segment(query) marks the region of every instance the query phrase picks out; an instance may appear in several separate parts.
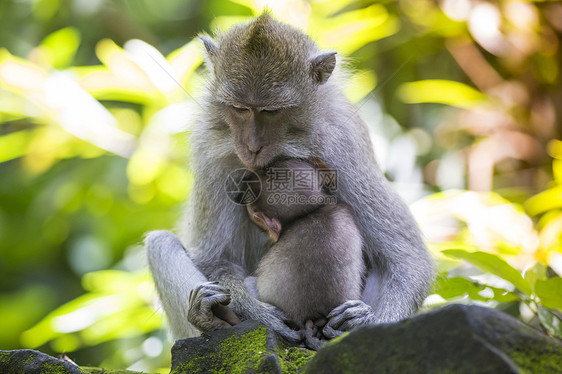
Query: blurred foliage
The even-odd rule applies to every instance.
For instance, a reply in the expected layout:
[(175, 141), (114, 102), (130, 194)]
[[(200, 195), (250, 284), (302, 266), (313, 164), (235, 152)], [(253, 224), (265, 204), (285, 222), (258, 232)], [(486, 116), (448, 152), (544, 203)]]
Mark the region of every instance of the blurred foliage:
[(561, 64), (562, 4), (556, 2), (449, 0), (322, 1), (180, 0), (94, 0), (7, 0), (0, 3), (0, 349), (38, 348), (49, 353), (72, 352), (72, 359), (82, 365), (167, 372), (170, 349), (140, 243), (145, 231), (173, 228), (193, 179), (187, 167), (190, 127), (200, 110), (197, 97), (205, 77), (196, 32), (227, 29), (268, 7), (280, 19), (304, 29), (325, 48), (334, 48), (345, 56), (353, 74), (345, 88), (368, 125), (380, 165), (411, 205), (437, 261), (439, 276), (426, 303), (428, 309), (449, 302), (471, 302), (499, 308), (555, 336), (562, 336), (562, 150), (561, 131), (562, 105)]

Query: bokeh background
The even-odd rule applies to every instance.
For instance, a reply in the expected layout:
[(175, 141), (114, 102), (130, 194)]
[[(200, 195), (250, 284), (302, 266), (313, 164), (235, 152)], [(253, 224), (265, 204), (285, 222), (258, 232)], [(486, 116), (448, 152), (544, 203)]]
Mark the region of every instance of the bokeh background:
[(561, 136), (562, 100), (562, 3), (514, 0), (252, 1), (248, 0), (1, 0), (0, 5), (0, 349), (36, 348), (53, 355), (65, 352), (80, 365), (168, 372), (170, 344), (141, 246), (143, 234), (152, 229), (173, 229), (193, 180), (188, 167), (189, 133), (200, 109), (198, 99), (205, 76), (197, 32), (224, 30), (261, 12), (267, 5), (276, 17), (308, 32), (323, 48), (338, 50), (353, 75), (344, 89), (368, 125), (380, 165), (413, 209), (436, 260), (439, 275), (425, 308), (434, 308), (449, 302), (478, 303), (503, 310), (554, 336), (562, 336), (562, 247), (562, 145)]

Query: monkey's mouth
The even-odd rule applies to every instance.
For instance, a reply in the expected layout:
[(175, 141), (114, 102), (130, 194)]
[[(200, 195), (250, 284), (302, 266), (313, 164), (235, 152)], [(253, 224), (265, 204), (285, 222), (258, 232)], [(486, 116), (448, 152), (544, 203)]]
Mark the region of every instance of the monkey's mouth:
[(256, 152), (252, 152), (246, 149), (242, 152), (238, 152), (238, 156), (244, 165), (246, 167), (253, 170), (262, 169), (266, 167), (270, 161), (268, 157), (267, 158), (267, 153), (263, 146)]

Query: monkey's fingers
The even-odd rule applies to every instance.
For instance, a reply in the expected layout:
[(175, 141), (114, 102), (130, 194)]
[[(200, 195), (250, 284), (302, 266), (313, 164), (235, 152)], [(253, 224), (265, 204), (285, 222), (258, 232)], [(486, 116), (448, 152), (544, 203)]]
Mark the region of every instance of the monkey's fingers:
[(226, 322), (230, 325), (233, 326), (239, 324), (241, 321), (235, 313), (228, 307), (224, 305), (220, 304), (215, 304), (217, 305), (212, 306), (211, 310), (216, 317)]
[(352, 300), (344, 303), (340, 305), (335, 308), (328, 314), (327, 319), (329, 320), (335, 316), (344, 312), (349, 308), (355, 307), (366, 304), (363, 301), (359, 300)]
[(268, 319), (263, 321), (266, 325), (270, 327), (284, 339), (288, 342), (292, 344), (297, 344), (303, 341), (304, 333), (302, 330), (297, 330), (293, 329), (286, 324), (282, 319), (277, 319), (272, 314)]
[(303, 333), (300, 331), (296, 331), (292, 329), (285, 325), (284, 324), (284, 328), (280, 328), (274, 329), (277, 333), (283, 337), (286, 341), (292, 344), (296, 344), (300, 343), (303, 339)]
[(206, 290), (219, 292), (224, 293), (230, 293), (229, 289), (221, 285), (217, 282), (206, 282), (204, 283), (203, 283), (196, 288), (199, 290)]
[(346, 309), (344, 312), (333, 317), (328, 321), (327, 325), (335, 329), (340, 330), (347, 331), (357, 326), (362, 324), (362, 321), (366, 319), (370, 314), (372, 309), (366, 305), (364, 306), (359, 306)]
[(206, 312), (210, 312), (212, 307), (216, 305), (222, 304), (223, 305), (228, 305), (230, 302), (231, 298), (229, 294), (224, 294), (220, 293), (204, 297), (204, 300), (202, 304), (202, 309)]
[(327, 338), (330, 339), (332, 339), (342, 335), (344, 332), (345, 331), (337, 330), (329, 326), (325, 326), (322, 330), (323, 335)]
[(210, 306), (208, 307), (204, 306), (209, 302), (213, 303), (213, 299), (209, 300), (208, 298), (213, 296), (220, 295), (228, 295), (230, 294), (225, 294), (210, 290), (206, 287), (198, 286), (190, 292), (188, 305), (190, 309), (195, 310), (202, 310), (203, 312), (207, 312), (210, 310)]

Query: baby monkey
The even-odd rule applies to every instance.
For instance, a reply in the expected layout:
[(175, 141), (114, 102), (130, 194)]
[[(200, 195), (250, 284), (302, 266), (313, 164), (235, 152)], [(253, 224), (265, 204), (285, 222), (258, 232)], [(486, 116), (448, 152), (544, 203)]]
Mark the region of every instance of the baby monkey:
[[(325, 177), (336, 178), (334, 173), (323, 170), (323, 174), (319, 173), (322, 163), (314, 162), (315, 166), (308, 162), (294, 159), (277, 162), (268, 169), (268, 173), (260, 172), (259, 177), (262, 184), (262, 191), (257, 200), (247, 206), (250, 219), (269, 234), (269, 249), (258, 265), (255, 278), (247, 279), (251, 289), (255, 285), (254, 291), (260, 300), (280, 308), (299, 329), (304, 329), (306, 346), (318, 350), (326, 341), (321, 330), (331, 310), (347, 301), (360, 299), (365, 268), (362, 252), (362, 239), (351, 210), (347, 205), (334, 201), (335, 197), (325, 192)], [(280, 173), (284, 174), (283, 183), (275, 176)]]

